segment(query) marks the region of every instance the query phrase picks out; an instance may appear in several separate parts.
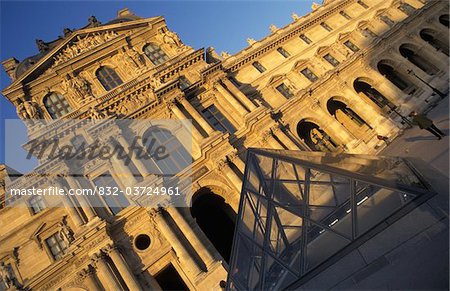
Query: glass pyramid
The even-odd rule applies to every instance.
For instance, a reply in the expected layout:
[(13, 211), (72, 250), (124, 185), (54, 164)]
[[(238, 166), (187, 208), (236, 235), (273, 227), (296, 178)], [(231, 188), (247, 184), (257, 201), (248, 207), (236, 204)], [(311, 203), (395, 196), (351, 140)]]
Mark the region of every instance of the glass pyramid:
[(282, 290), (323, 265), (338, 253), (362, 240), (374, 231), (380, 231), (384, 225), (397, 219), (421, 202), (436, 194), (414, 165), (414, 161), (402, 158), (330, 153), (261, 149), (249, 149), (247, 159), (236, 230), (228, 279), (228, 290)]

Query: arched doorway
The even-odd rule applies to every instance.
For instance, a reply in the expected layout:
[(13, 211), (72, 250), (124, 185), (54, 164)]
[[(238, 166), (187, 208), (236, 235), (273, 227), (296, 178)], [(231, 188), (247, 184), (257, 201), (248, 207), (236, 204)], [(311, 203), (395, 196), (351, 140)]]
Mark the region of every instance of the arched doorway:
[(445, 15), (441, 15), (439, 18), (439, 22), (443, 25), (447, 27), (449, 27), (449, 14), (443, 14)]
[(399, 50), (402, 56), (404, 57), (413, 64), (429, 75), (435, 75), (438, 71), (438, 69), (432, 64), (422, 56), (416, 53), (417, 50), (414, 46), (406, 44), (404, 44), (400, 46)]
[(330, 114), (340, 123), (353, 135), (357, 138), (364, 140), (364, 143), (368, 141), (372, 127), (361, 117), (344, 103), (335, 99), (336, 98), (330, 98), (327, 103), (327, 108)]
[(225, 202), (224, 198), (216, 194), (210, 188), (203, 188), (194, 193), (191, 210), (191, 214), (195, 218), (197, 223), (202, 230), (226, 262), (229, 263), (230, 259), (232, 245), (236, 218), (236, 214), (230, 205)]
[(328, 134), (316, 124), (312, 122), (304, 120), (301, 120), (297, 126), (297, 133), (300, 138), (306, 143), (311, 150), (315, 151), (332, 152), (337, 150), (338, 144), (333, 140), (329, 134)]
[(355, 91), (359, 94), (361, 93), (362, 94), (372, 101), (376, 106), (382, 109), (386, 109), (390, 110), (397, 107), (395, 105), (376, 89), (371, 86), (371, 85), (359, 78), (354, 81), (354, 87)]
[(447, 43), (438, 39), (434, 37), (437, 33), (436, 31), (429, 29), (424, 29), (420, 31), (420, 36), (423, 40), (427, 42), (437, 50), (442, 52), (448, 56), (449, 56), (449, 47)]
[[(413, 87), (413, 86), (406, 77), (402, 76), (403, 75), (392, 67), (387, 61), (383, 60), (377, 64), (377, 68), (379, 72), (397, 87), (402, 91), (407, 91), (408, 88)], [(411, 93), (413, 92), (409, 92), (407, 93)]]

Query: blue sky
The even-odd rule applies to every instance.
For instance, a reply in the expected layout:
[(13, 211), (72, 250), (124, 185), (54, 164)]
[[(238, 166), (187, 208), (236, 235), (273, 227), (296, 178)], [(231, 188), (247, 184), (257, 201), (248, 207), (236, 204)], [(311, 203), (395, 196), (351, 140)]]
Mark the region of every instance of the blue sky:
[[(33, 1), (29, 2), (17, 1), (0, 1), (0, 57), (2, 61), (11, 57), (16, 57), (19, 61), (37, 53), (35, 39), (52, 40), (63, 34), (63, 28), (79, 28), (87, 24), (88, 16), (95, 15), (99, 21), (106, 22), (116, 17), (118, 10), (127, 7), (137, 15), (143, 17), (164, 16), (169, 28), (179, 34), (183, 42), (197, 49), (203, 47), (214, 46), (217, 52), (226, 51), (230, 53), (236, 53), (245, 47), (247, 38), (261, 39), (269, 34), (269, 25), (274, 24), (278, 27), (284, 26), (291, 22), (291, 15), (294, 11), (299, 15), (303, 15), (311, 11), (312, 0), (282, 1), (177, 1), (94, 1)], [(1, 95), (0, 100), (0, 164), (5, 162), (4, 147), (5, 149), (4, 119), (17, 118), (14, 107)], [(10, 79), (1, 68), (1, 90), (10, 84)]]

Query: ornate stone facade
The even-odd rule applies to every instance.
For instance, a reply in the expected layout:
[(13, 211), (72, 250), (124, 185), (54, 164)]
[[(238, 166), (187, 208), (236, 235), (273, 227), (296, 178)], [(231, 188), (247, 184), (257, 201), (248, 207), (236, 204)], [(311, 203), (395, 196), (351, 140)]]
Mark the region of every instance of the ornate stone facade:
[[(6, 208), (2, 200), (0, 236), (1, 283), (11, 289), (114, 290), (160, 289), (168, 283), (163, 277), (168, 274), (186, 288), (194, 290), (218, 290), (227, 273), (233, 223), (238, 207), (246, 149), (252, 147), (376, 154), (386, 146), (378, 136), (394, 139), (407, 125), (406, 117), (411, 110), (424, 111), (448, 92), (448, 13), (448, 4), (444, 1), (406, 0), (325, 0), (322, 5), (314, 4), (314, 11), (302, 17), (292, 14), (293, 22), (282, 28), (270, 27), (271, 34), (259, 41), (248, 39), (249, 46), (233, 56), (222, 52), (222, 59), (212, 48), (195, 50), (182, 42), (176, 33), (169, 30), (161, 17), (143, 19), (126, 10), (120, 11), (117, 19), (104, 25), (92, 18), (86, 27), (73, 31), (65, 30), (65, 36), (51, 43), (39, 42), (40, 54), (20, 62), (14, 59), (4, 60), (3, 65), (13, 82), (2, 92), (17, 108), (18, 115), (27, 124), (30, 143), (43, 136), (56, 135), (63, 140), (69, 129), (64, 119), (161, 119), (168, 118), (193, 120), (192, 174), (194, 191), (192, 208), (153, 208), (129, 207), (114, 215), (109, 209), (92, 207), (88, 197), (76, 197), (80, 200), (61, 202), (63, 206), (74, 204), (80, 207), (45, 208), (36, 213), (26, 208)], [(123, 166), (114, 160), (110, 164), (94, 161), (81, 165), (59, 165), (43, 159), (39, 169), (82, 167), (87, 184), (106, 171), (123, 171)], [(147, 185), (146, 168), (138, 159), (133, 163), (143, 178), (124, 181), (115, 175), (117, 185)], [(46, 242), (55, 233), (66, 247), (61, 257), (55, 258)], [(86, 186), (68, 176), (63, 183), (73, 188)], [(38, 118), (49, 120), (63, 118), (43, 128)], [(128, 142), (118, 132), (115, 141), (126, 147)], [(39, 186), (49, 182), (42, 176), (32, 180)], [(108, 137), (100, 129), (92, 135)], [(19, 186), (23, 183), (20, 177), (12, 183)], [(2, 175), (9, 171), (3, 166)]]

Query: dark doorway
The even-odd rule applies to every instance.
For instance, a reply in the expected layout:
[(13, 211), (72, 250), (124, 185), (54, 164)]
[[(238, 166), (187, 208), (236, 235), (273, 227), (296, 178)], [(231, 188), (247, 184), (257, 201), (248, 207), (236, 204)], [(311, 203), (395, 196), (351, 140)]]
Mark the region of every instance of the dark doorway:
[(229, 263), (230, 259), (232, 245), (236, 218), (236, 214), (232, 208), (225, 201), (221, 196), (214, 194), (209, 188), (202, 188), (194, 196), (191, 211), (192, 216), (195, 218), (197, 223), (202, 230), (226, 262)]
[(383, 61), (380, 61), (377, 66), (379, 72), (401, 90), (403, 91), (408, 88), (408, 87), (412, 85), (397, 71), (390, 65)]
[(158, 273), (155, 277), (156, 280), (162, 289), (163, 290), (189, 290), (189, 289), (184, 282), (177, 271), (172, 264), (169, 264), (168, 266)]
[(437, 50), (442, 52), (446, 55), (449, 56), (449, 47), (447, 43), (435, 38), (436, 32), (430, 29), (424, 29), (420, 31), (420, 36), (423, 40), (427, 42)]
[(414, 49), (409, 45), (401, 45), (399, 49), (401, 55), (417, 67), (429, 75), (433, 75), (437, 73), (437, 68), (428, 61), (422, 56), (416, 53), (416, 50)]
[(385, 96), (366, 82), (359, 79), (358, 79), (354, 81), (354, 88), (357, 93), (362, 93), (366, 96), (376, 105), (380, 108), (385, 108), (383, 107), (387, 106), (391, 109), (396, 107), (385, 97)]

